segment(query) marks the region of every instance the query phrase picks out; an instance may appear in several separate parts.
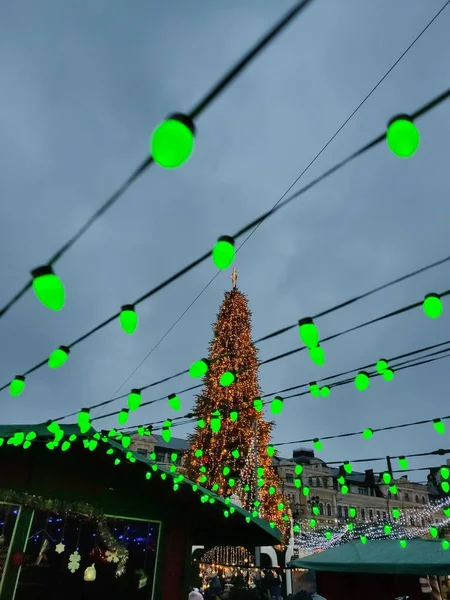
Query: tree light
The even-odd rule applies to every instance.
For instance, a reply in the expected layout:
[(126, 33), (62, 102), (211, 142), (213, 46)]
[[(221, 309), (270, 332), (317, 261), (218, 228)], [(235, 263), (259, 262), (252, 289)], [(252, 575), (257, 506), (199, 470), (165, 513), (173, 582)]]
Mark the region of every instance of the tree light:
[(448, 479), (450, 475), (450, 469), (446, 466), (442, 466), (440, 469), (440, 473), (443, 479)]
[(133, 411), (138, 409), (141, 403), (141, 390), (137, 389), (132, 389), (130, 394), (128, 396), (128, 406), (130, 411)]
[(190, 367), (189, 371), (189, 375), (193, 378), (199, 378), (204, 376), (208, 372), (210, 364), (210, 360), (203, 358), (193, 363)]
[(299, 334), (301, 339), (305, 346), (311, 349), (317, 347), (319, 343), (319, 333), (317, 328), (312, 319), (313, 318), (305, 318), (298, 321), (299, 329)]
[(33, 279), (32, 283), (35, 294), (42, 304), (54, 311), (58, 311), (63, 308), (65, 301), (65, 292), (64, 287), (61, 281), (54, 273), (52, 267), (47, 265), (34, 269), (31, 273)]
[(261, 412), (263, 409), (263, 402), (260, 398), (256, 398), (255, 400), (254, 398), (254, 407), (257, 412)]
[(382, 375), (384, 380), (387, 381), (391, 381), (394, 377), (394, 373), (393, 369), (389, 368), (385, 370)]
[(431, 293), (426, 296), (423, 303), (423, 308), (424, 312), (429, 318), (434, 319), (439, 318), (443, 311), (443, 307), (442, 302), (438, 294)]
[(233, 263), (235, 256), (234, 239), (228, 236), (221, 236), (218, 240), (213, 249), (212, 254), (212, 258), (215, 265), (218, 269), (223, 270), (229, 267)]
[(15, 397), (19, 396), (22, 392), (25, 386), (25, 376), (17, 375), (11, 382), (9, 387), (10, 395), (14, 397)]
[(212, 413), (212, 417), (210, 423), (211, 429), (214, 433), (218, 433), (220, 431), (221, 427), (221, 414), (219, 410), (217, 410)]
[(172, 394), (168, 396), (168, 403), (171, 409), (175, 411), (179, 411), (181, 407), (181, 401), (177, 395), (176, 394)]
[(232, 412), (231, 410), (229, 417), (232, 422), (236, 422), (238, 418), (238, 412), (234, 410)]
[(128, 304), (121, 307), (120, 318), (120, 322), (123, 330), (128, 334), (133, 334), (137, 327), (138, 323), (138, 316), (135, 310), (134, 305)]
[(70, 350), (67, 346), (61, 346), (54, 350), (51, 354), (48, 359), (48, 364), (49, 368), (55, 369), (60, 367), (67, 361)]
[(413, 155), (418, 149), (420, 142), (420, 134), (409, 115), (402, 114), (395, 117), (389, 122), (386, 137), (387, 143), (390, 150), (399, 157), (403, 158), (407, 158)]
[(221, 375), (219, 382), (222, 387), (227, 387), (234, 383), (234, 382), (236, 378), (235, 373), (231, 371), (227, 371)]
[(150, 144), (150, 152), (152, 157), (156, 163), (165, 168), (172, 169), (180, 166), (187, 161), (193, 152), (194, 146), (195, 126), (189, 116), (180, 113), (171, 115), (159, 125), (155, 129), (151, 137)]

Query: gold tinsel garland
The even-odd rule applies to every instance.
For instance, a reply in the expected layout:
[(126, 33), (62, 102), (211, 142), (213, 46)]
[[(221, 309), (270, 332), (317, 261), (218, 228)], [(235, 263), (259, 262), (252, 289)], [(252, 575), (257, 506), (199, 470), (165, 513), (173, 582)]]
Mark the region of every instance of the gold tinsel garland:
[(115, 575), (119, 577), (125, 572), (129, 554), (128, 550), (118, 542), (118, 541), (111, 533), (104, 519), (98, 519), (98, 530), (102, 539), (102, 540), (109, 550), (115, 553), (117, 557), (117, 567)]
[(94, 520), (103, 516), (103, 512), (87, 503), (80, 501), (69, 502), (54, 498), (45, 498), (41, 496), (12, 490), (0, 489), (0, 501), (12, 504), (15, 504), (34, 509), (47, 511), (61, 515), (72, 515), (79, 519), (90, 520)]

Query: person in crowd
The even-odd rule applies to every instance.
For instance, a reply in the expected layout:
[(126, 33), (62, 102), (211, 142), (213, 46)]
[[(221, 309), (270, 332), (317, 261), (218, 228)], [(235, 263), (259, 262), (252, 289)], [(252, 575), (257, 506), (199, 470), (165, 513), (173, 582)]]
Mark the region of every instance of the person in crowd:
[(281, 593), (281, 587), (282, 583), (280, 574), (276, 572), (272, 572), (271, 588), (271, 592), (273, 600), (282, 600)]
[(195, 591), (190, 592), (188, 599), (189, 600), (203, 600), (203, 596), (200, 593), (200, 592), (193, 590)]

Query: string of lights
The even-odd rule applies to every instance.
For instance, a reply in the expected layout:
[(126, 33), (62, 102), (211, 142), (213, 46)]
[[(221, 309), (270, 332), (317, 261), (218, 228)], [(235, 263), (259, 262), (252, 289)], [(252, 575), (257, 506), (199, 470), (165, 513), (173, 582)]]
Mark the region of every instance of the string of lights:
[[(284, 29), (298, 15), (313, 1), (311, 0), (300, 1), (256, 43), (215, 85), (192, 109), (187, 116), (194, 134), (193, 120), (202, 114), (237, 77), (251, 61), (265, 49)], [(157, 162), (154, 156), (149, 156), (142, 162), (132, 174), (86, 222), (80, 228), (72, 237), (59, 248), (47, 262), (46, 266), (51, 267), (89, 230), (92, 225), (112, 207), (150, 166)], [(0, 318), (33, 286), (33, 280), (29, 280), (23, 287), (0, 311)], [(172, 115), (180, 117), (184, 115)]]
[[(140, 297), (131, 304), (124, 305), (123, 309), (102, 322), (69, 344), (60, 346), (49, 356), (18, 376), (24, 378), (47, 364), (51, 364), (50, 359), (57, 353), (60, 359), (54, 362), (54, 366), (60, 366), (66, 362), (69, 353), (73, 348), (119, 318), (125, 330), (130, 332), (134, 331), (137, 324), (137, 316), (135, 312), (135, 307), (172, 283), (200, 264), (211, 256), (211, 251), (208, 252)], [(435, 108), (450, 97), (450, 88), (448, 90), (412, 114), (410, 118), (415, 119), (422, 116)], [(272, 215), (275, 209), (265, 213), (235, 234), (231, 239), (235, 240)], [(383, 134), (353, 154), (340, 164), (342, 166), (363, 153), (386, 139), (386, 133)], [(0, 391), (6, 389), (10, 384), (10, 382), (0, 387)], [(277, 210), (286, 204), (276, 202)], [(132, 322), (135, 328), (128, 326), (127, 322)], [(334, 309), (328, 309), (327, 313), (321, 315), (330, 313)], [(336, 172), (337, 166), (334, 171), (330, 170), (326, 173)], [(313, 186), (311, 181), (308, 190)], [(204, 289), (210, 285), (211, 280)], [(317, 182), (322, 181), (317, 178)], [(280, 330), (280, 334), (285, 332)], [(290, 199), (286, 198), (284, 202)]]

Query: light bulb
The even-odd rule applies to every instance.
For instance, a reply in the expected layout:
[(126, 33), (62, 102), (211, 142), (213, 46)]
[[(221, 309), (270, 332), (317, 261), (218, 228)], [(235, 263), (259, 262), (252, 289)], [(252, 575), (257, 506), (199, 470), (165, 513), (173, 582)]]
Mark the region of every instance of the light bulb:
[(32, 282), (33, 288), (36, 295), (40, 302), (53, 311), (58, 311), (63, 308), (65, 301), (65, 292), (64, 287), (60, 279), (55, 275), (51, 266), (46, 265), (33, 270), (31, 273), (33, 281)]
[(355, 379), (355, 386), (358, 390), (362, 391), (368, 388), (370, 383), (370, 379), (368, 373), (363, 371), (359, 373), (358, 373)]
[(226, 236), (221, 236), (218, 240), (213, 249), (212, 254), (212, 258), (215, 265), (218, 269), (223, 270), (229, 267), (233, 263), (235, 256), (235, 252), (234, 241), (232, 237)]
[(155, 129), (151, 137), (150, 144), (150, 152), (152, 157), (156, 163), (165, 168), (170, 169), (177, 168), (186, 162), (192, 154), (194, 147), (195, 126), (189, 116), (179, 113), (170, 116), (159, 125)]
[(20, 395), (22, 393), (25, 386), (25, 376), (17, 375), (11, 382), (9, 388), (10, 394), (12, 397), (16, 397)]
[(133, 411), (138, 409), (141, 403), (141, 390), (137, 389), (132, 389), (130, 394), (128, 396), (128, 404), (129, 410)]
[(67, 346), (61, 346), (54, 350), (51, 354), (48, 359), (48, 364), (49, 368), (55, 369), (60, 367), (67, 361), (70, 350)]
[(133, 334), (137, 327), (138, 323), (138, 316), (135, 310), (134, 305), (129, 304), (121, 307), (120, 318), (120, 322), (123, 330), (128, 334)]
[(305, 346), (311, 349), (317, 347), (319, 343), (319, 334), (318, 329), (311, 318), (305, 318), (298, 321), (299, 328), (299, 334), (301, 339)]
[(386, 137), (387, 143), (390, 150), (399, 157), (403, 158), (407, 158), (413, 155), (418, 149), (420, 142), (420, 135), (410, 116), (402, 114), (395, 117), (389, 122)]
[(423, 303), (423, 308), (424, 312), (429, 318), (434, 319), (439, 318), (443, 311), (443, 307), (442, 302), (438, 294), (431, 293), (426, 296)]
[(189, 375), (193, 378), (200, 378), (204, 376), (208, 372), (210, 364), (210, 360), (203, 358), (193, 363), (190, 367), (189, 371)]
[(179, 411), (181, 407), (181, 401), (177, 395), (176, 394), (172, 394), (168, 396), (168, 403), (171, 409), (175, 411)]
[(271, 410), (274, 415), (280, 414), (282, 412), (283, 408), (283, 398), (279, 396), (276, 396), (272, 401), (271, 406)]
[(317, 347), (313, 348), (309, 348), (309, 354), (312, 361), (318, 366), (322, 366), (325, 362), (325, 354), (321, 346), (319, 344)]

